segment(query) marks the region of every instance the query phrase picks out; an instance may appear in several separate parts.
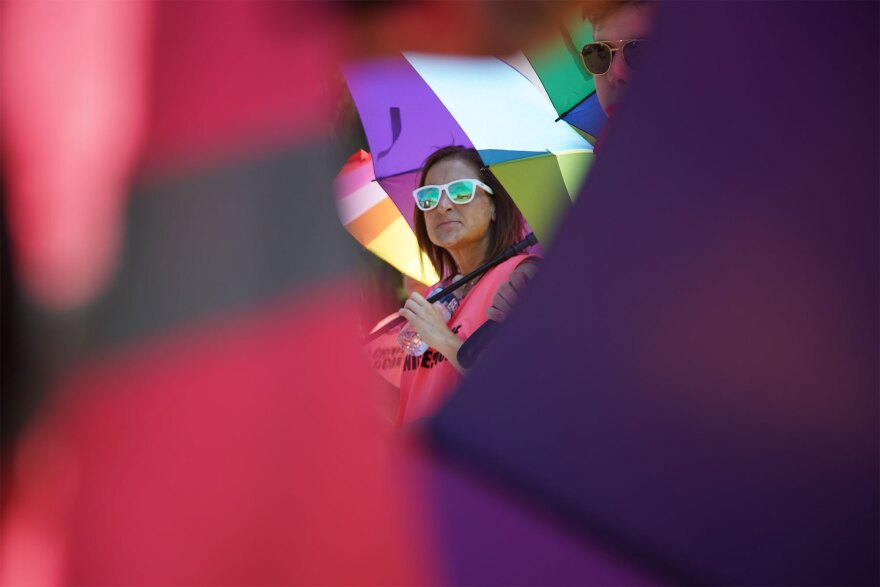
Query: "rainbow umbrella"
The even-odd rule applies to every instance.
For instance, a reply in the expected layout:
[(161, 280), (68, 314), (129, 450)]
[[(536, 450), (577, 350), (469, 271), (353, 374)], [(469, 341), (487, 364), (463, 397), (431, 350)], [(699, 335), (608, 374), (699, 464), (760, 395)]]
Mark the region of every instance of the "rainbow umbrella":
[(346, 67), (343, 72), (361, 119), (372, 154), (376, 178), (397, 206), (404, 218), (412, 225), (413, 203), (411, 192), (417, 185), (418, 174), (425, 159), (436, 149), (450, 145), (476, 147), (485, 163), (507, 189), (537, 236), (544, 243), (548, 242), (561, 215), (570, 207), (593, 160), (592, 146), (565, 122), (558, 121), (554, 108), (529, 80), (508, 64), (497, 58), (436, 56), (406, 53), (402, 55), (360, 62)]
[(375, 181), (371, 155), (365, 151), (360, 150), (351, 156), (334, 181), (337, 209), (341, 222), (352, 236), (367, 249), (396, 268), (400, 272), (429, 285), (440, 281), (428, 258), (421, 253), (413, 230), (381, 186)]
[(559, 117), (576, 128), (594, 138), (600, 133), (607, 119), (596, 97), (593, 76), (585, 69), (579, 51), (585, 44), (593, 41), (592, 24), (581, 15), (574, 15), (568, 20), (558, 25), (559, 34), (547, 43), (505, 60), (545, 91)]

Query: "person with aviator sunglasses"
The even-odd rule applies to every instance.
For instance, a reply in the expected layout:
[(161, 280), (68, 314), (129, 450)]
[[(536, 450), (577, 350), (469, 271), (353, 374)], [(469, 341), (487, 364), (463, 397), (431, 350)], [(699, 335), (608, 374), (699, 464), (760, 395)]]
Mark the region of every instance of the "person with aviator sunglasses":
[(594, 41), (585, 45), (580, 52), (585, 67), (593, 76), (597, 96), (602, 109), (609, 118), (613, 116), (628, 87), (632, 73), (637, 69), (648, 45), (655, 10), (657, 2), (631, 1), (615, 2), (608, 11), (588, 17), (593, 25)]
[[(625, 0), (611, 3), (607, 10), (595, 15), (585, 15), (592, 23), (594, 41), (585, 45), (580, 52), (585, 67), (593, 76), (596, 92), (600, 105), (607, 116), (612, 119), (628, 87), (632, 74), (637, 69), (649, 43), (657, 2), (633, 0)], [(488, 317), (495, 322), (503, 322), (525, 290), (528, 281), (536, 272), (538, 263), (524, 263), (514, 272), (508, 282), (501, 284), (488, 312)]]
[[(491, 172), (485, 168), (476, 149), (458, 146), (441, 148), (427, 158), (423, 168), (418, 188), (413, 193), (415, 199), (414, 224), (419, 246), (431, 261), (438, 275), (443, 277), (439, 285), (444, 287), (482, 265), (519, 241), (524, 235), (525, 221), (508, 193)], [(448, 321), (437, 307), (427, 302), (426, 297), (417, 292), (413, 293), (399, 312), (415, 329), (420, 337), (430, 348), (422, 356), (405, 356), (401, 378), (397, 424), (404, 424), (432, 414), (458, 383), (464, 371), (457, 359), (457, 354), (464, 341), (487, 320), (486, 312), (499, 284), (506, 282), (514, 269), (531, 255), (520, 254), (501, 263), (457, 290), (458, 304)]]

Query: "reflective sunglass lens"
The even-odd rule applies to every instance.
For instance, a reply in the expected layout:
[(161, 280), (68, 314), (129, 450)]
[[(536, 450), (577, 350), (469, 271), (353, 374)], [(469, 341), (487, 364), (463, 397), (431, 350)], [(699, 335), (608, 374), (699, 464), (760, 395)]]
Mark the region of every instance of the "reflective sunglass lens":
[(451, 200), (456, 203), (465, 203), (470, 201), (474, 197), (476, 185), (471, 181), (464, 180), (451, 183), (448, 187), (448, 193)]
[(610, 67), (612, 53), (606, 45), (599, 43), (591, 43), (584, 46), (582, 53), (585, 66), (590, 73), (594, 75), (601, 75), (607, 72)]
[(638, 69), (642, 64), (646, 53), (647, 45), (646, 41), (633, 41), (626, 44), (623, 48), (624, 59), (629, 67), (634, 70)]
[(420, 209), (427, 211), (436, 207), (439, 201), (440, 191), (437, 187), (426, 187), (421, 189), (417, 193), (417, 203)]

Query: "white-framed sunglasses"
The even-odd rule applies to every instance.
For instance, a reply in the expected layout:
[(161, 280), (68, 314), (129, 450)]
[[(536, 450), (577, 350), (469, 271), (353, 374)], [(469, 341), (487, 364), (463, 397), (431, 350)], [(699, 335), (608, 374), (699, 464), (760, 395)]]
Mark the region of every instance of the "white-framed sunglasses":
[(417, 207), (422, 211), (429, 211), (435, 209), (438, 205), (443, 191), (445, 190), (450, 201), (455, 204), (460, 205), (469, 204), (474, 198), (478, 186), (490, 194), (494, 193), (490, 186), (479, 180), (466, 178), (453, 181), (443, 185), (425, 185), (414, 190), (413, 194)]

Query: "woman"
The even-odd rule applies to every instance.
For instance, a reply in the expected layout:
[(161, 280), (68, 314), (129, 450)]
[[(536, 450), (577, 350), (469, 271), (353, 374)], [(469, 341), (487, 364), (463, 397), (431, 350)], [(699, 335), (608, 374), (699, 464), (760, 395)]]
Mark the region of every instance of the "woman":
[[(415, 196), (415, 230), (420, 247), (432, 262), (444, 286), (477, 268), (523, 238), (525, 222), (506, 190), (483, 164), (476, 150), (458, 146), (439, 149), (426, 160)], [(423, 295), (413, 292), (399, 313), (413, 325), (420, 338), (431, 347), (422, 356), (408, 356), (404, 359), (397, 423), (403, 424), (432, 414), (460, 380), (463, 370), (457, 360), (457, 353), (462, 344), (486, 319), (486, 312), (499, 285), (507, 281), (511, 273), (529, 255), (516, 255), (455, 292), (460, 302), (447, 323), (439, 308), (428, 303)]]

